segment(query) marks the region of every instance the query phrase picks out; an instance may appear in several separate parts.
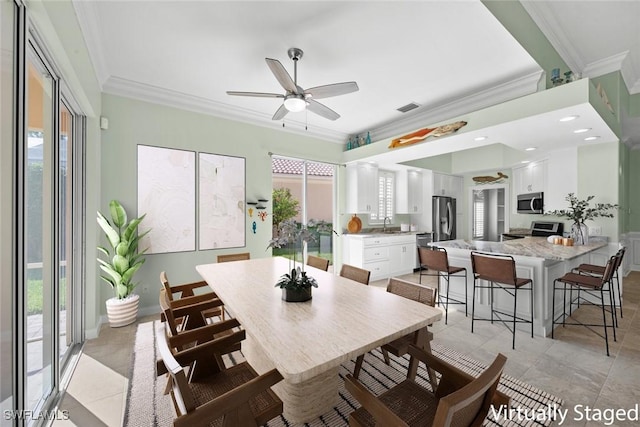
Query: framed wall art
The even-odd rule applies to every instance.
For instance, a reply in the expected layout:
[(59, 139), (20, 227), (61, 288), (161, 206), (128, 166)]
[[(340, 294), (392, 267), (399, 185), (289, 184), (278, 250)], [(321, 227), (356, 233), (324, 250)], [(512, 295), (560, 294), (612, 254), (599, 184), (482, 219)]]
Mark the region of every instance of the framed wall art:
[(199, 174), (198, 178), (199, 198), (199, 209), (198, 213), (199, 223), (199, 250), (231, 248), (245, 246), (245, 158), (205, 153), (199, 153)]
[(195, 209), (196, 204), (195, 169), (195, 152), (142, 145), (138, 145), (138, 215), (146, 214), (146, 218), (140, 225), (140, 233), (150, 229), (150, 233), (141, 240), (140, 248), (149, 248), (147, 253), (151, 254), (190, 251), (195, 251), (196, 220)]

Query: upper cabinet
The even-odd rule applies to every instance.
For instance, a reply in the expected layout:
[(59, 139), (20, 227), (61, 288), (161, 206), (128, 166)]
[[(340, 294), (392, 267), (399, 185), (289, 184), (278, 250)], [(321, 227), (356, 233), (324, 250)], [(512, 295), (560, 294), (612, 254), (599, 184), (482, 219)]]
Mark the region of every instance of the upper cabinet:
[(411, 214), (422, 213), (423, 209), (423, 177), (421, 172), (413, 170), (401, 170), (396, 172), (396, 213), (405, 214)]
[(374, 165), (366, 163), (360, 163), (347, 165), (346, 170), (346, 211), (350, 213), (368, 213), (377, 212), (378, 206), (378, 168)]
[(556, 151), (547, 161), (547, 187), (544, 191), (544, 211), (565, 209), (569, 206), (566, 197), (568, 193), (577, 193), (578, 170), (577, 165), (577, 147)]
[(450, 175), (436, 172), (433, 172), (433, 196), (447, 196), (455, 198), (460, 198), (462, 195), (464, 182), (461, 176)]
[(544, 192), (544, 211), (567, 209), (567, 203), (565, 199), (568, 193), (577, 193), (577, 147), (555, 151), (548, 159), (535, 162), (522, 167), (514, 168), (512, 172), (513, 198), (513, 209), (515, 213), (517, 204), (515, 200), (518, 194), (523, 194), (535, 192)]
[(537, 192), (544, 192), (546, 187), (546, 178), (547, 164), (545, 159), (541, 161), (530, 163), (523, 167), (513, 168), (513, 187), (515, 195)]

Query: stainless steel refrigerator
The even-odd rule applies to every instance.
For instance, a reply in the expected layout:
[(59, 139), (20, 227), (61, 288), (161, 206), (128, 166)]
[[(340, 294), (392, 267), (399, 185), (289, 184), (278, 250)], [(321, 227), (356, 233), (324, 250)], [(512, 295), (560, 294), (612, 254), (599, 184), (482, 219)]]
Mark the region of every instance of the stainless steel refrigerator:
[(434, 242), (439, 241), (456, 239), (456, 199), (451, 197), (441, 196), (433, 196), (432, 201), (432, 222), (433, 240)]

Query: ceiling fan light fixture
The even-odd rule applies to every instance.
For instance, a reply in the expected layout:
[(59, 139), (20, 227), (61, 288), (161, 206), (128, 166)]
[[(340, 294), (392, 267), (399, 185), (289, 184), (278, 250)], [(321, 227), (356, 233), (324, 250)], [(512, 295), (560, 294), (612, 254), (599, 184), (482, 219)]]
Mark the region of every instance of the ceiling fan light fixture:
[(284, 105), (287, 110), (291, 112), (300, 112), (306, 109), (307, 103), (302, 95), (291, 95), (286, 97), (284, 101)]

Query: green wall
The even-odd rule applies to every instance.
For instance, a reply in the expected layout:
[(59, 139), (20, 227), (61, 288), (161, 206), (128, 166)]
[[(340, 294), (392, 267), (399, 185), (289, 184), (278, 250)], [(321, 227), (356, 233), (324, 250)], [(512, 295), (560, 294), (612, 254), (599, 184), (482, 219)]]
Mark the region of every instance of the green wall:
[(640, 231), (640, 191), (638, 191), (638, 183), (640, 183), (640, 150), (629, 150), (629, 191), (628, 189), (629, 199), (628, 208), (630, 213), (628, 219), (628, 231)]
[[(270, 152), (282, 155), (335, 163), (339, 163), (342, 153), (342, 145), (281, 131), (276, 125), (270, 128), (251, 125), (150, 103), (103, 94), (102, 114), (109, 119), (109, 129), (102, 132), (101, 161), (101, 189), (100, 210), (106, 213), (110, 199), (118, 199), (132, 216), (137, 214), (137, 145), (140, 144), (235, 156), (246, 157), (246, 196), (248, 200), (260, 197), (271, 199), (272, 185)], [(212, 250), (150, 255), (136, 277), (142, 283), (135, 293), (141, 294), (141, 307), (153, 307), (158, 305), (159, 274), (164, 269), (173, 283), (200, 280), (194, 266), (199, 264), (215, 262), (217, 254), (234, 252), (249, 251), (252, 257), (257, 258), (271, 255), (266, 250), (271, 234), (271, 215), (265, 222), (257, 221), (258, 226), (256, 235), (251, 230), (252, 220), (246, 219), (246, 249)], [(106, 284), (100, 283), (103, 301), (111, 296), (111, 290)], [(271, 214), (271, 201), (266, 211)]]

